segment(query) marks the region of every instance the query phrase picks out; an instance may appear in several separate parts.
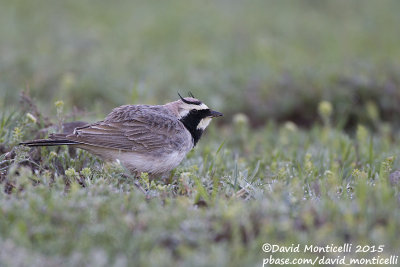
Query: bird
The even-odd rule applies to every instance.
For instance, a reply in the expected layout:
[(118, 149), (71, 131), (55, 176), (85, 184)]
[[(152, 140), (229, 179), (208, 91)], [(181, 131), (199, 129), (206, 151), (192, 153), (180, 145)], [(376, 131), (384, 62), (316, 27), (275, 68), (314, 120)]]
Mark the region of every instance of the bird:
[(223, 116), (220, 112), (213, 110), (189, 93), (189, 97), (183, 97), (178, 93), (180, 99), (161, 105), (123, 105), (115, 108), (107, 115), (105, 119), (97, 122), (77, 127), (70, 133), (51, 134), (48, 139), (40, 139), (23, 142), (19, 144), (30, 147), (43, 146), (52, 146), (67, 145), (85, 150), (97, 156), (106, 161), (118, 161), (135, 176), (140, 176), (143, 172), (152, 177), (163, 176), (178, 166), (185, 157), (187, 153), (195, 147), (207, 127), (213, 118)]

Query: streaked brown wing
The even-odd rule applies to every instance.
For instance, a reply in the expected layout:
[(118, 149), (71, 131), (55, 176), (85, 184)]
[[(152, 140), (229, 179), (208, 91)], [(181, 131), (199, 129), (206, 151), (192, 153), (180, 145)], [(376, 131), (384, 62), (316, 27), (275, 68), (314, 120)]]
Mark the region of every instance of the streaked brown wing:
[(130, 115), (122, 120), (117, 118), (113, 121), (111, 114), (107, 116), (106, 120), (82, 127), (75, 130), (74, 134), (66, 136), (68, 139), (89, 145), (128, 151), (145, 152), (147, 153), (162, 148), (167, 152), (174, 149), (179, 149), (180, 143), (184, 142), (183, 127), (180, 122), (165, 114), (157, 112), (152, 112), (148, 110), (136, 110), (139, 112), (132, 112), (132, 110), (127, 110)]

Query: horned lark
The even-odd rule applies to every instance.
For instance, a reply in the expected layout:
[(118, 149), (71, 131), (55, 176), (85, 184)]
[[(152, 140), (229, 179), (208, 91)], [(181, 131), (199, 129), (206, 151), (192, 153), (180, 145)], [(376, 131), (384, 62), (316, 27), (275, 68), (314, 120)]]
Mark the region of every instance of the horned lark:
[(162, 105), (125, 105), (115, 108), (104, 120), (76, 128), (69, 134), (51, 134), (48, 139), (34, 140), (20, 143), (29, 147), (67, 145), (83, 149), (98, 156), (107, 161), (119, 160), (121, 164), (136, 175), (146, 172), (152, 175), (163, 175), (178, 166), (185, 156), (197, 143), (213, 117), (222, 116), (222, 113), (212, 110), (190, 93), (190, 97), (183, 98), (180, 94), (179, 100)]

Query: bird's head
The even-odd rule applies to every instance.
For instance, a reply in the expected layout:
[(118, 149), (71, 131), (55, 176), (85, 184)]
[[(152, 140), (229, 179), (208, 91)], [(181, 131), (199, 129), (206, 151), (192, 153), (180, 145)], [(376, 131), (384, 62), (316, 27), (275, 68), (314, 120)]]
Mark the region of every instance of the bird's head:
[(180, 120), (193, 125), (191, 126), (196, 126), (196, 130), (197, 129), (204, 131), (211, 121), (212, 118), (222, 116), (223, 114), (219, 112), (212, 110), (208, 106), (197, 99), (190, 93), (191, 96), (184, 98), (179, 94), (180, 100), (177, 101), (178, 112)]
[(205, 104), (196, 98), (190, 93), (190, 97), (186, 97), (184, 98), (179, 94), (180, 99), (172, 103), (179, 120), (181, 121), (192, 135), (194, 139), (194, 143), (196, 144), (202, 133), (206, 128), (214, 117), (219, 117), (223, 115), (223, 114), (217, 111), (212, 110)]

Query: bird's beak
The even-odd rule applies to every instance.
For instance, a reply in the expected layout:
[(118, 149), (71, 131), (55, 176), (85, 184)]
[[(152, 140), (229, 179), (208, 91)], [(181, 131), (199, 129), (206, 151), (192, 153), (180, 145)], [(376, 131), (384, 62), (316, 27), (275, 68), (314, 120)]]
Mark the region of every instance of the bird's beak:
[(219, 112), (212, 110), (210, 110), (210, 117), (218, 117), (223, 116), (223, 114)]

